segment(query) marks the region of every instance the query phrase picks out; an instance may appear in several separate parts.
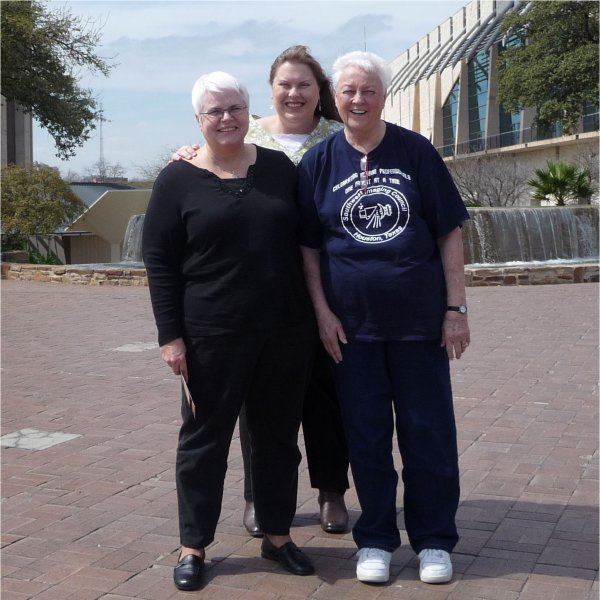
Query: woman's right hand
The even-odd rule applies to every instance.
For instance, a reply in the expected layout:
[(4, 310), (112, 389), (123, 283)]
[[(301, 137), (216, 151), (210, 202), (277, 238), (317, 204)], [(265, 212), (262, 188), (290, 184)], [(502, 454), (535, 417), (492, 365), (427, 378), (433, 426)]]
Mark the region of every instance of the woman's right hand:
[(187, 145), (183, 146), (174, 152), (171, 157), (171, 161), (177, 161), (183, 159), (189, 160), (195, 157), (197, 153), (196, 151), (200, 148), (200, 144), (195, 144), (191, 145)]
[(161, 358), (170, 366), (175, 375), (182, 375), (187, 383), (188, 379), (186, 356), (186, 347), (183, 338), (177, 338), (161, 346), (160, 349)]

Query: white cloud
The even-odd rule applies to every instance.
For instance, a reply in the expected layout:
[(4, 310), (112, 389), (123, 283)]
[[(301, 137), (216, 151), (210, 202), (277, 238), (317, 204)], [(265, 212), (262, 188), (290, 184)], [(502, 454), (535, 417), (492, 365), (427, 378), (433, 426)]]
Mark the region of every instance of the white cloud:
[[(270, 63), (283, 49), (294, 44), (306, 44), (327, 69), (339, 54), (364, 47), (391, 60), (461, 8), (463, 2), (393, 1), (346, 2), (342, 0), (281, 2), (233, 1), (139, 1), (94, 1), (48, 2), (49, 7), (66, 6), (72, 13), (104, 24), (100, 55), (114, 58), (117, 64), (108, 78), (85, 75), (81, 83), (101, 99), (108, 121), (103, 125), (105, 158), (110, 162), (118, 162), (127, 168), (131, 177), (136, 173), (132, 165), (151, 161), (169, 148), (200, 139), (191, 109), (190, 91), (195, 79), (204, 72), (218, 69), (228, 71), (240, 78), (249, 88), (253, 113), (264, 114), (270, 113), (270, 91), (267, 80)], [(36, 128), (34, 135), (34, 156), (36, 160), (80, 172), (99, 158), (99, 142), (97, 134), (67, 164), (56, 160), (51, 138)]]

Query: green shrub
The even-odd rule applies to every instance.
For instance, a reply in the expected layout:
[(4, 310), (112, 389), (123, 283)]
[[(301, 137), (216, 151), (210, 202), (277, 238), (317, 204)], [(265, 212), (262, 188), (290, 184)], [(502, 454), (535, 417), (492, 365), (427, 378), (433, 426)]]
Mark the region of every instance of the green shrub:
[(570, 201), (577, 201), (581, 203), (589, 203), (594, 191), (587, 169), (580, 168), (575, 165), (560, 161), (548, 161), (546, 169), (535, 169), (535, 177), (530, 178), (526, 183), (533, 188), (532, 199), (539, 201), (546, 200), (555, 201), (558, 206), (564, 206)]

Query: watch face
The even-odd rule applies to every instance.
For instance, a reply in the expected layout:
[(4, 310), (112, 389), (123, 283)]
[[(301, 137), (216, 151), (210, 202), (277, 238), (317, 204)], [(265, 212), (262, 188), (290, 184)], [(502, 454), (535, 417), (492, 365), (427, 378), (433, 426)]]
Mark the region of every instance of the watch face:
[(461, 314), (465, 314), (467, 311), (467, 307), (463, 305), (459, 306), (459, 311)]

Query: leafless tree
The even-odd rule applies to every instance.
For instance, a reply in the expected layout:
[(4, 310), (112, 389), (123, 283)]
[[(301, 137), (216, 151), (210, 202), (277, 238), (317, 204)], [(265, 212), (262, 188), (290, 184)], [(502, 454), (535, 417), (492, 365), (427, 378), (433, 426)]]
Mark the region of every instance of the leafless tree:
[(146, 161), (145, 163), (133, 165), (139, 178), (143, 181), (154, 181), (160, 172), (168, 163), (171, 159), (172, 154), (175, 152), (176, 148), (170, 148), (172, 149), (165, 148), (157, 158), (151, 161)]
[(84, 168), (84, 172), (87, 178), (101, 178), (103, 179), (107, 177), (107, 163), (104, 159), (99, 159), (99, 160), (88, 166)]
[(573, 157), (573, 161), (577, 166), (586, 170), (591, 184), (594, 191), (591, 201), (597, 204), (598, 202), (598, 195), (600, 184), (599, 179), (600, 175), (599, 170), (599, 153), (597, 148), (591, 147), (587, 148), (583, 148)]
[(64, 175), (63, 179), (68, 182), (72, 182), (81, 181), (81, 175), (77, 172), (70, 169), (69, 169), (65, 175)]
[(107, 163), (106, 168), (108, 177), (113, 178), (119, 178), (124, 177), (126, 171), (124, 167), (118, 162), (116, 163)]
[(111, 163), (102, 159), (100, 159), (84, 169), (87, 179), (98, 179), (100, 180), (118, 178), (124, 177), (125, 173), (125, 168), (119, 163)]
[(513, 157), (506, 157), (498, 155), (492, 155), (487, 157), (455, 158), (446, 163), (449, 169), (466, 205), (471, 206), (496, 207), (522, 205), (528, 203), (528, 189), (526, 184), (529, 174)]

